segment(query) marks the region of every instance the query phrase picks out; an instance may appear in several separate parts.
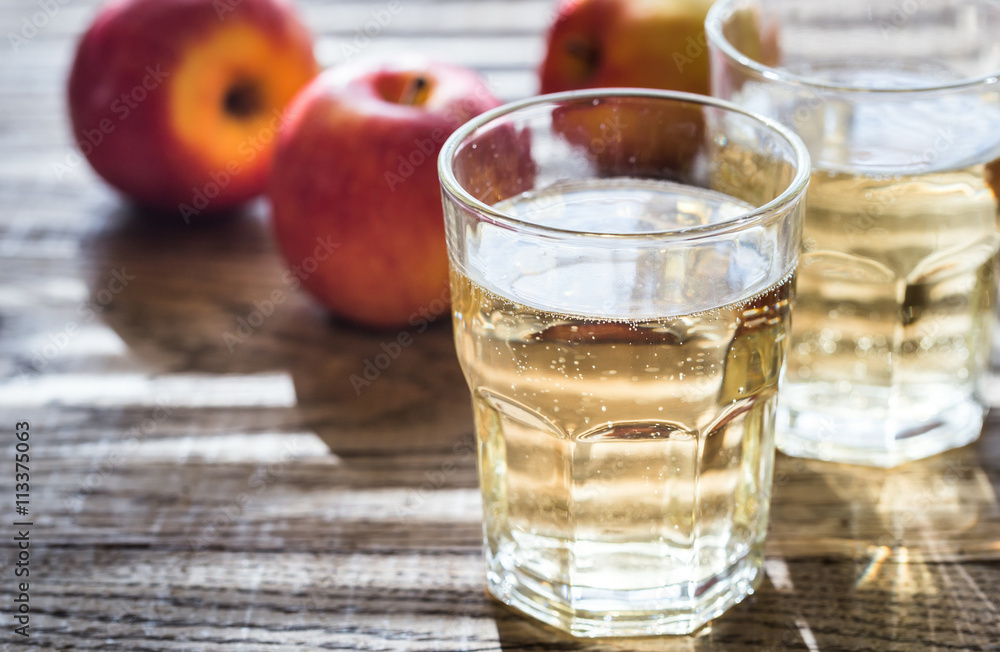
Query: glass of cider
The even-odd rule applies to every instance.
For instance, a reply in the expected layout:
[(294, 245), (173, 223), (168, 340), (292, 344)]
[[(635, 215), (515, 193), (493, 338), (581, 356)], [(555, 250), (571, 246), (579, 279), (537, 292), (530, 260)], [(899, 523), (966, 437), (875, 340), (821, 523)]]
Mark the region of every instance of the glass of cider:
[(786, 379), (778, 405), (777, 446), (790, 455), (888, 468), (970, 443), (979, 437), (986, 408), (982, 389), (988, 373), (997, 286), (998, 219), (998, 174), (1000, 170), (1000, 3), (990, 0), (840, 0), (830, 3), (807, 0), (719, 0), (707, 18), (714, 94), (789, 125), (807, 143), (813, 167), (804, 225), (797, 298)]
[(582, 637), (681, 634), (692, 632), (752, 592), (760, 580), (774, 453), (773, 433), (778, 385), (785, 367), (804, 196), (809, 176), (808, 152), (790, 130), (719, 100), (692, 95), (633, 89), (604, 89), (543, 96), (501, 107), (464, 125), (445, 143), (439, 161), (450, 263), (455, 344), (472, 395), (483, 506), (488, 591), (498, 600), (557, 628)]

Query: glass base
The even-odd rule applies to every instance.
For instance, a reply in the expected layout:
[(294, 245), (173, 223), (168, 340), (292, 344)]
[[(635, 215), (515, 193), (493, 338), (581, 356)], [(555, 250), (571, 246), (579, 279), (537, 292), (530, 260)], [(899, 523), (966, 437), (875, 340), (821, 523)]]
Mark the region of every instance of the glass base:
[(515, 566), (507, 556), (502, 554), (492, 557), (487, 551), (487, 590), (494, 598), (533, 618), (575, 636), (588, 638), (666, 635), (683, 635), (692, 633), (753, 593), (763, 577), (761, 551), (755, 550), (728, 567), (724, 572), (681, 586), (668, 586), (652, 589), (621, 591), (584, 587), (574, 587), (540, 579)]
[(776, 446), (787, 455), (833, 462), (891, 468), (907, 462), (925, 458), (975, 441), (980, 436), (986, 409), (977, 399), (957, 388), (938, 385), (925, 388), (908, 388), (891, 393), (889, 388), (853, 388), (848, 396), (825, 384), (789, 384), (782, 388), (779, 400), (776, 429)]

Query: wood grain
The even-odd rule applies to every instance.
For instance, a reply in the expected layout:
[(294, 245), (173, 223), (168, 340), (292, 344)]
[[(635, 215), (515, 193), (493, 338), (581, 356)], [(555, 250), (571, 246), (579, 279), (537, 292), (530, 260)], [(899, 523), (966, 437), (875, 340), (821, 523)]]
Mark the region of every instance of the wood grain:
[[(13, 637), (5, 615), (0, 649), (93, 650), (507, 650), (1000, 650), (1000, 423), (992, 419), (978, 444), (889, 472), (778, 458), (765, 584), (754, 596), (692, 638), (593, 642), (573, 640), (513, 614), (484, 597), (478, 497), (467, 393), (444, 317), (424, 332), (368, 387), (357, 393), (349, 380), (397, 333), (369, 334), (334, 323), (305, 296), (286, 287), (261, 203), (229, 219), (186, 227), (138, 213), (80, 164), (56, 173), (72, 154), (62, 92), (76, 37), (96, 12), (94, 0), (71, 0), (21, 49), (0, 58), (0, 425), (29, 419), (32, 431), (32, 637)], [(402, 0), (403, 10), (365, 50), (370, 55), (419, 50), (479, 68), (505, 100), (530, 94), (553, 4), (547, 1)], [(342, 51), (380, 2), (299, 2), (318, 36), (318, 52), (326, 65), (342, 60)], [(275, 290), (288, 296), (248, 337), (231, 347), (223, 337)], [(16, 550), (9, 525), (0, 541), (0, 600), (9, 614)], [(0, 25), (6, 35), (38, 8), (32, 3), (1, 0)], [(4, 443), (0, 497), (12, 495), (11, 447)], [(129, 282), (105, 304), (99, 299), (117, 273)], [(79, 326), (50, 357), (44, 352), (75, 323)], [(13, 502), (3, 497), (0, 518), (11, 523)]]

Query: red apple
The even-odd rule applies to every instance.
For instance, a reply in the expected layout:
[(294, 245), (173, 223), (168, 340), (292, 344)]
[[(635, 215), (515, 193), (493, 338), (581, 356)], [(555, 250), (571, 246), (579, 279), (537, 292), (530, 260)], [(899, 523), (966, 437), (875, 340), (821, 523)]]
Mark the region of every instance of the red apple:
[(652, 101), (642, 98), (619, 96), (593, 101), (569, 103), (554, 110), (552, 117), (552, 130), (589, 160), (594, 174), (602, 176), (650, 177), (685, 181), (696, 164), (698, 155), (704, 146), (704, 115), (701, 107), (696, 104)]
[(310, 35), (285, 0), (120, 0), (105, 7), (81, 39), (69, 79), (69, 107), (75, 138), (91, 165), (108, 182), (141, 204), (179, 212), (186, 220), (193, 215), (227, 209), (263, 192), (284, 106), (317, 72)]
[(361, 62), (323, 73), (297, 96), (288, 109), (288, 125), (279, 138), (269, 188), (277, 242), (292, 270), (306, 288), (338, 316), (353, 323), (376, 328), (404, 327), (420, 318), (420, 310), (447, 299), (448, 265), (436, 160), (444, 140), (463, 122), (499, 104), (483, 81), (471, 70), (441, 63), (421, 62)]
[(464, 140), (462, 145), (455, 149), (452, 167), (459, 185), (473, 197), (489, 205), (493, 205), (533, 189), (537, 172), (537, 165), (531, 155), (531, 131), (525, 126), (520, 127), (509, 121), (500, 120), (491, 123), (489, 127), (479, 129)]
[(709, 94), (709, 66), (703, 21), (713, 0), (563, 0), (548, 35), (547, 52), (540, 71), (541, 93), (587, 88), (608, 87), (646, 87)]

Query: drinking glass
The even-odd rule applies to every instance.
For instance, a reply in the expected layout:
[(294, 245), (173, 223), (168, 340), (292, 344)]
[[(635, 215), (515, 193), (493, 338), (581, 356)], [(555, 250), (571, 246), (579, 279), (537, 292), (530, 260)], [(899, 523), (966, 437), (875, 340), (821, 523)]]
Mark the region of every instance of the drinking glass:
[(779, 402), (777, 446), (787, 454), (843, 462), (889, 467), (966, 444), (980, 436), (985, 410), (983, 386), (988, 370), (996, 298), (998, 235), (997, 173), (1000, 169), (1000, 40), (1000, 4), (987, 0), (841, 0), (833, 4), (807, 0), (719, 0), (707, 18), (714, 94), (776, 119), (795, 130), (808, 146), (814, 168), (807, 202), (797, 300), (786, 382)]
[(753, 591), (760, 579), (773, 461), (773, 424), (777, 387), (784, 368), (795, 267), (800, 247), (801, 203), (808, 180), (808, 154), (791, 131), (719, 100), (686, 94), (630, 89), (605, 89), (543, 96), (501, 107), (460, 127), (443, 146), (439, 161), (451, 271), (454, 335), (459, 359), (472, 393), (482, 495), (488, 591), (500, 601), (578, 637), (690, 633)]

